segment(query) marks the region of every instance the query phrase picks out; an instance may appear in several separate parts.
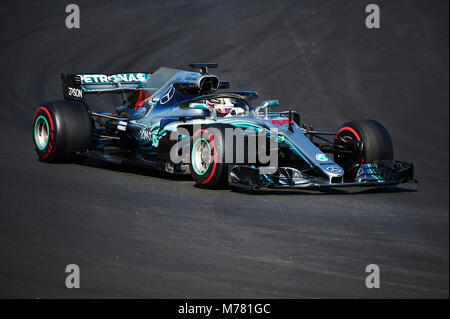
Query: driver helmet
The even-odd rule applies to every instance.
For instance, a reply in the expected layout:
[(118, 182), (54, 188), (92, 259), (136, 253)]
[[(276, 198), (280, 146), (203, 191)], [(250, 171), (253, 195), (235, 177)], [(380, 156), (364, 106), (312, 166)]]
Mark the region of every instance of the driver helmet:
[(231, 112), (234, 107), (234, 104), (230, 98), (219, 98), (215, 99), (212, 99), (208, 101), (207, 100), (207, 105), (211, 107), (214, 107), (219, 114), (223, 115), (227, 115)]

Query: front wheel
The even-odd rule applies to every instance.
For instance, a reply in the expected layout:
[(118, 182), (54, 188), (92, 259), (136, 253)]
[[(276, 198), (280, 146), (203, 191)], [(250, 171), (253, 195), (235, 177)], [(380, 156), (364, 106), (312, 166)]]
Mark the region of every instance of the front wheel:
[(192, 177), (198, 186), (205, 188), (212, 188), (214, 189), (226, 187), (228, 183), (227, 180), (228, 177), (227, 166), (224, 160), (225, 156), (225, 145), (224, 140), (225, 134), (224, 127), (218, 125), (216, 126), (210, 126), (197, 130), (192, 137), (189, 164)]
[(365, 163), (370, 163), (379, 160), (393, 160), (394, 155), (392, 142), (389, 134), (382, 124), (374, 120), (356, 120), (343, 124), (339, 129), (335, 139), (335, 149), (343, 151), (335, 153), (334, 161), (344, 169), (345, 173), (344, 178), (347, 180), (354, 180), (360, 166)]

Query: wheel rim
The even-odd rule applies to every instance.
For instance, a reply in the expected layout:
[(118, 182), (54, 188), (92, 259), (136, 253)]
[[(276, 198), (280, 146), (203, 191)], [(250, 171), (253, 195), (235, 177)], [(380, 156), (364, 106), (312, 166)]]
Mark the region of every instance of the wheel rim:
[(212, 160), (211, 147), (208, 141), (202, 138), (196, 141), (193, 146), (191, 159), (192, 161), (192, 166), (196, 174), (200, 175), (204, 175), (208, 170)]
[(356, 143), (360, 142), (360, 138), (353, 133), (352, 131), (348, 130), (342, 130), (337, 137), (336, 141), (336, 145), (338, 145), (345, 150), (354, 152), (351, 154), (347, 155), (341, 155), (337, 158), (342, 162), (350, 161), (350, 160), (360, 164), (363, 162), (363, 152), (357, 149)]
[(49, 138), (49, 128), (48, 123), (45, 117), (44, 116), (40, 116), (35, 120), (34, 133), (35, 143), (38, 149), (42, 151), (43, 150), (47, 147), (48, 142)]
[(364, 151), (361, 149), (359, 149), (358, 143), (361, 143), (361, 139), (353, 129), (345, 129), (347, 128), (341, 130), (336, 138), (335, 144), (342, 149), (348, 151), (353, 152), (349, 154), (343, 154), (335, 155), (335, 162), (339, 165), (344, 168), (345, 172), (344, 176), (345, 180), (350, 181), (355, 179), (357, 172), (359, 168), (364, 162)]

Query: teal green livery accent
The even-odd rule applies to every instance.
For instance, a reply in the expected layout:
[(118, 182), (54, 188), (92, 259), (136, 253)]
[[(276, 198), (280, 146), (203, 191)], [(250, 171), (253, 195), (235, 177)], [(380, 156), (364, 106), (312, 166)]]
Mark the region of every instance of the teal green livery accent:
[(205, 104), (201, 103), (190, 103), (189, 106), (192, 109), (202, 109), (209, 110), (209, 109)]
[[(49, 139), (49, 126), (47, 121), (45, 117), (41, 115), (41, 116), (38, 117), (35, 122), (34, 131), (35, 144), (38, 149), (42, 151), (43, 150), (47, 147)], [(43, 148), (39, 147), (38, 141), (37, 143), (35, 132), (36, 132), (36, 126), (39, 121), (41, 118), (45, 121), (45, 123), (47, 134), (47, 139), (44, 146), (42, 147)]]

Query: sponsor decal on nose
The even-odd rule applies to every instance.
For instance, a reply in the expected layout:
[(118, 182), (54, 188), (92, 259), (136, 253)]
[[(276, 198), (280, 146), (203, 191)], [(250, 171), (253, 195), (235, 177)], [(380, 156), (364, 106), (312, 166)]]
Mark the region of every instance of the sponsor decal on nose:
[(322, 153), (320, 154), (316, 154), (316, 159), (319, 161), (324, 161), (322, 162), (328, 161), (328, 157), (324, 154)]

